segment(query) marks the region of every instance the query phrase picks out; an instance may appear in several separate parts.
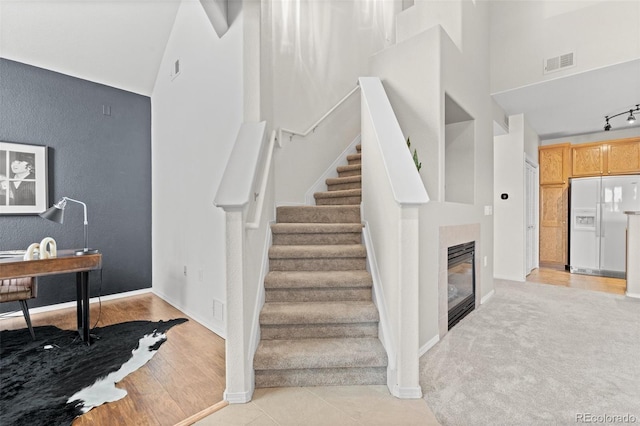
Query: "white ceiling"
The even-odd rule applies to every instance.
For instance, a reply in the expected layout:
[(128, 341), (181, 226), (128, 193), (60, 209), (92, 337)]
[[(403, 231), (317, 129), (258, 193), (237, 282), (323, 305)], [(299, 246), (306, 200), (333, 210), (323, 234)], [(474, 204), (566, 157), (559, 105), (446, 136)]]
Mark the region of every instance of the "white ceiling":
[[(180, 4), (180, 0), (0, 0), (0, 56), (9, 59), (148, 96), (152, 93), (161, 60)], [(604, 116), (619, 113), (640, 103), (640, 60), (630, 62), (495, 94), (494, 99), (509, 115), (523, 113), (534, 130), (544, 139), (603, 131)], [(611, 124), (616, 130), (626, 125), (625, 116), (611, 120)]]
[[(636, 104), (640, 104), (640, 59), (591, 71), (560, 78), (492, 95), (508, 115), (524, 113), (527, 121), (542, 139), (552, 139), (572, 135), (602, 132), (605, 124), (605, 116), (610, 116), (634, 108)], [(640, 114), (636, 114), (638, 118), (632, 127), (627, 124), (625, 115), (609, 120), (613, 130), (631, 127), (637, 128), (640, 135)]]
[(179, 0), (0, 0), (0, 56), (9, 59), (148, 96), (152, 93), (161, 60), (181, 1)]

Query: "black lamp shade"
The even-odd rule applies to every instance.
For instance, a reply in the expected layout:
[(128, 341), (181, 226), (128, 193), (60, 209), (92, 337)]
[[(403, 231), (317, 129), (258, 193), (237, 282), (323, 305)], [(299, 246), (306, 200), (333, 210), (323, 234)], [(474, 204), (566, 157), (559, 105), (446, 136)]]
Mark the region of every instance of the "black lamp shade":
[(56, 205), (54, 205), (40, 214), (40, 216), (48, 220), (62, 224), (63, 223), (64, 215), (64, 210), (60, 208)]

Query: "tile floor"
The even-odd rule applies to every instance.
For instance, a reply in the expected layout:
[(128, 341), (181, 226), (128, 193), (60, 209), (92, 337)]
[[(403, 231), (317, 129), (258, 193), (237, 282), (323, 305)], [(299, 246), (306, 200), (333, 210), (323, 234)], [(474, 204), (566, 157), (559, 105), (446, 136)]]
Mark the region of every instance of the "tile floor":
[(386, 386), (332, 386), (328, 387), (267, 388), (255, 390), (252, 402), (245, 404), (232, 404), (194, 424), (198, 426), (223, 425), (227, 426), (246, 425), (340, 425), (440, 425), (423, 399), (401, 400), (390, 395)]

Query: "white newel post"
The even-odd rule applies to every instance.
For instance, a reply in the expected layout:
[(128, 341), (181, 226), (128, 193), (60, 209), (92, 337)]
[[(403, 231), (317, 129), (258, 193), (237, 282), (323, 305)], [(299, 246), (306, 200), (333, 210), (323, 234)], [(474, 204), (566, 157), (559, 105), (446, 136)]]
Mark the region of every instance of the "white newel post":
[(252, 369), (247, 360), (248, 346), (248, 338), (245, 331), (244, 283), (243, 258), (245, 239), (244, 220), (244, 208), (227, 208), (225, 209), (226, 217), (226, 238), (227, 256), (226, 260), (227, 278), (226, 290), (227, 298), (227, 308), (225, 313), (227, 327), (226, 350), (226, 387), (223, 398), (230, 403), (244, 403), (251, 400), (252, 392)]
[(399, 266), (398, 277), (398, 310), (399, 316), (398, 327), (396, 331), (398, 338), (397, 383), (393, 393), (398, 398), (422, 398), (422, 393), (419, 381), (419, 304), (419, 205), (401, 205), (398, 234), (401, 238), (398, 242), (398, 262)]

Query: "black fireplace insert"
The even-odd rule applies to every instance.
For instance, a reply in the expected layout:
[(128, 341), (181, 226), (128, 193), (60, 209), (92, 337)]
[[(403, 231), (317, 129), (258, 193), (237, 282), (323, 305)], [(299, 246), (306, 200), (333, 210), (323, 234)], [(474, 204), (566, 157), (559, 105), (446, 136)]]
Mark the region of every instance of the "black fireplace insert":
[(450, 329), (468, 314), (475, 309), (475, 241), (453, 246), (448, 248), (448, 329)]

